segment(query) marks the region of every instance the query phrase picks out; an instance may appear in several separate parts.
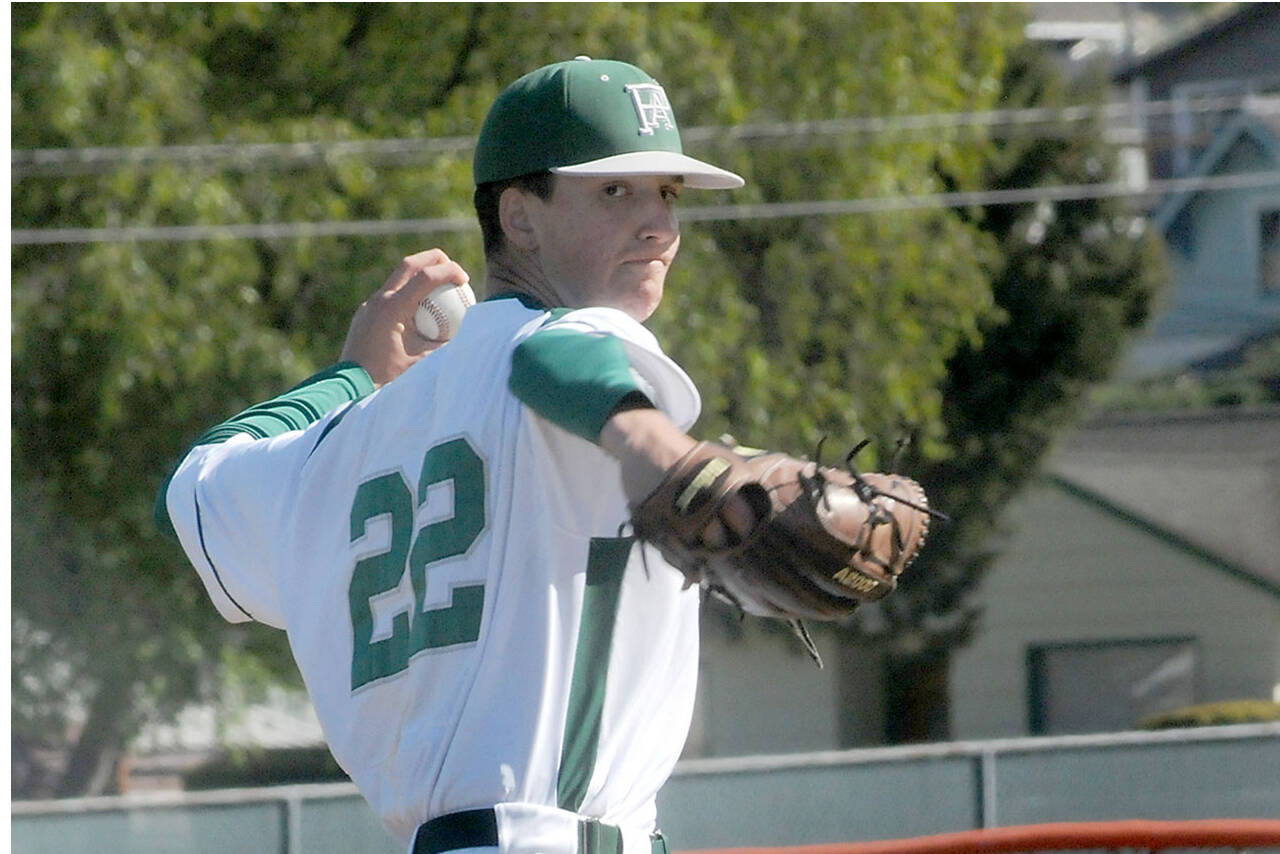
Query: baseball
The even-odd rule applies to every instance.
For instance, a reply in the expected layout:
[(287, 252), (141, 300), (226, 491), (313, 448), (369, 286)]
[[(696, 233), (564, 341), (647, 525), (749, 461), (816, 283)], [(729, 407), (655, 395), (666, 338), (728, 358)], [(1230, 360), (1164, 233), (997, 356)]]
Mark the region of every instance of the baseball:
[(423, 337), (432, 342), (447, 341), (455, 335), (466, 311), (475, 304), (475, 296), (468, 283), (455, 284), (451, 283), (437, 287), (421, 300), (415, 312), (415, 324), (418, 331)]

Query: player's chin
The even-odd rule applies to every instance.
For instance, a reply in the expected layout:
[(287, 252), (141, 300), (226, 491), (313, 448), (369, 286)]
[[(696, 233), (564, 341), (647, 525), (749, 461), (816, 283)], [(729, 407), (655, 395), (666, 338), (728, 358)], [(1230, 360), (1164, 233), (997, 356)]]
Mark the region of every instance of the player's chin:
[(661, 301), (664, 290), (663, 276), (655, 278), (647, 278), (624, 289), (620, 292), (616, 302), (617, 306), (638, 321), (642, 322), (650, 317), (658, 307)]

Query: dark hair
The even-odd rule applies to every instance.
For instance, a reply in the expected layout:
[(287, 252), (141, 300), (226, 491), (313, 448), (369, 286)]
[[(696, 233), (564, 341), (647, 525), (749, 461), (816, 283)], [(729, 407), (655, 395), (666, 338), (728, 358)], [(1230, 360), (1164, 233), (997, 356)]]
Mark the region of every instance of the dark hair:
[(503, 192), (511, 186), (531, 193), (544, 201), (550, 198), (554, 189), (553, 174), (549, 171), (540, 171), (497, 181), (490, 182), (477, 186), (474, 195), (474, 204), (483, 236), (484, 250), (487, 257), (499, 250), (506, 244), (500, 221), (499, 200)]

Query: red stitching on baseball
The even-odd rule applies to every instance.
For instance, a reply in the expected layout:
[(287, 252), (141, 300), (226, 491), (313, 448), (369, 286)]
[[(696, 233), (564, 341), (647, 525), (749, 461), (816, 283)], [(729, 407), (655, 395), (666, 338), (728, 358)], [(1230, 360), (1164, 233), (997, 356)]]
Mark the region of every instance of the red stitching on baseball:
[(439, 306), (438, 306), (428, 298), (422, 301), (420, 305), (428, 309), (436, 323), (437, 327), (437, 336), (434, 340), (444, 340), (448, 338), (449, 330), (448, 317)]

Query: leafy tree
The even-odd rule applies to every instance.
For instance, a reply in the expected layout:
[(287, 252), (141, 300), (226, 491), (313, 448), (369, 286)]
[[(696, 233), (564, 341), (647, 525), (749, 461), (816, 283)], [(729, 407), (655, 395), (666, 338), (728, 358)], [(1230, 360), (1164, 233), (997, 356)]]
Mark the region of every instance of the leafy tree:
[[(940, 453), (943, 439), (939, 390), (946, 359), (963, 340), (977, 342), (979, 323), (991, 311), (986, 267), (994, 262), (995, 245), (978, 229), (944, 210), (854, 216), (718, 221), (694, 232), (699, 264), (703, 245), (724, 269), (723, 282), (675, 293), (658, 323), (677, 317), (664, 337), (697, 380), (707, 403), (706, 432), (732, 431), (749, 444), (811, 451), (823, 437), (846, 450), (863, 436), (889, 442), (908, 425), (918, 425), (931, 453)], [(722, 4), (709, 9), (714, 26), (740, 48), (727, 55), (727, 75), (741, 91), (741, 109), (726, 119), (747, 124), (810, 121), (833, 116), (916, 114), (992, 107), (1012, 18), (1002, 9), (924, 4), (905, 14), (898, 5), (800, 5), (781, 17), (773, 10)], [(826, 200), (937, 192), (943, 188), (932, 166), (941, 161), (968, 188), (976, 187), (987, 141), (943, 131), (928, 138), (855, 134), (790, 139), (767, 146), (718, 145), (714, 156), (748, 178), (734, 198), (742, 203)], [(817, 32), (841, 32), (841, 39), (814, 40)], [(735, 340), (711, 341), (716, 326)], [(696, 334), (681, 334), (680, 323), (698, 324)]]
[[(1001, 248), (990, 273), (998, 317), (983, 326), (980, 342), (966, 341), (948, 360), (945, 382), (939, 387), (950, 452), (943, 458), (918, 463), (929, 494), (954, 520), (931, 531), (932, 544), (882, 611), (882, 632), (889, 637), (887, 735), (893, 741), (946, 738), (947, 732), (946, 667), (950, 651), (967, 640), (981, 617), (973, 598), (992, 556), (990, 541), (1007, 503), (1032, 478), (1054, 439), (1078, 417), (1091, 389), (1111, 376), (1127, 338), (1145, 322), (1154, 296), (1167, 278), (1161, 243), (1123, 199), (1110, 198), (1049, 204), (989, 206), (968, 214)], [(1014, 135), (1001, 140), (984, 168), (983, 185), (993, 189), (1101, 182), (1116, 174), (1117, 151), (1106, 143), (1100, 126), (1088, 123), (1049, 128), (1033, 136)], [(1089, 75), (1074, 83), (1065, 80), (1042, 47), (1027, 44), (1012, 52), (1002, 80), (1002, 108), (1049, 107), (1101, 102), (1106, 96), (1104, 77)]]

